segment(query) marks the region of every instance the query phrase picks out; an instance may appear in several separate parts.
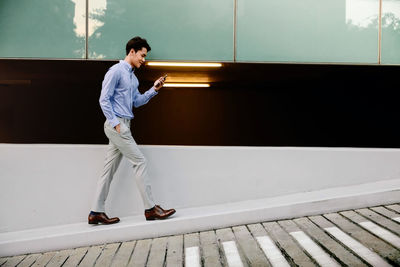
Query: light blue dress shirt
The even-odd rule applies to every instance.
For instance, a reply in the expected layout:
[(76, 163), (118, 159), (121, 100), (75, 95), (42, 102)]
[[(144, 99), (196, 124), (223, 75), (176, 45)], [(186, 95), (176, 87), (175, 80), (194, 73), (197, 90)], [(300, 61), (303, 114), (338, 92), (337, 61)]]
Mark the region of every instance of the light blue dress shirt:
[(157, 94), (157, 92), (154, 87), (142, 94), (138, 91), (139, 82), (130, 64), (123, 60), (118, 61), (120, 62), (111, 67), (106, 74), (102, 84), (101, 96), (99, 100), (101, 108), (106, 118), (110, 123), (113, 128), (120, 123), (116, 117), (132, 119), (134, 116), (132, 108), (141, 106), (147, 103), (151, 98)]

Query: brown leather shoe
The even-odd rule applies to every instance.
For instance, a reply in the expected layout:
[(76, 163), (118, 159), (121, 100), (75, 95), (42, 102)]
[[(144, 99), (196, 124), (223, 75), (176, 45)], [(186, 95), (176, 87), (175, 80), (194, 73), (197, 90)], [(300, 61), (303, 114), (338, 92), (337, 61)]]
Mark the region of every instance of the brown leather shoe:
[(166, 210), (162, 209), (159, 205), (157, 205), (151, 209), (147, 210), (145, 210), (145, 214), (146, 220), (165, 219), (174, 214), (177, 211), (174, 209), (170, 209)]
[(118, 217), (110, 218), (104, 213), (97, 213), (96, 215), (92, 214), (89, 214), (88, 219), (88, 223), (91, 224), (100, 224), (98, 223), (105, 224), (112, 224), (117, 223), (121, 220)]

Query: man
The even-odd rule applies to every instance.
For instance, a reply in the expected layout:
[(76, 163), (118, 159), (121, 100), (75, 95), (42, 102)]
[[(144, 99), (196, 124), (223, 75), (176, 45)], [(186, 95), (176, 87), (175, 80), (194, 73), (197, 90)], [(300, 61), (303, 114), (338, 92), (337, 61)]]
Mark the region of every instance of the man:
[(140, 151), (130, 131), (130, 121), (134, 116), (132, 110), (133, 106), (138, 107), (144, 105), (153, 97), (158, 94), (164, 83), (166, 78), (162, 77), (155, 81), (154, 86), (143, 94), (138, 91), (139, 82), (133, 71), (139, 68), (145, 61), (147, 54), (151, 49), (146, 40), (139, 37), (135, 37), (126, 43), (126, 55), (125, 59), (114, 65), (107, 72), (103, 81), (101, 94), (99, 102), (106, 119), (104, 126), (105, 133), (109, 140), (105, 162), (102, 175), (98, 183), (94, 202), (88, 218), (88, 224), (110, 224), (119, 222), (119, 218), (109, 218), (105, 213), (105, 203), (109, 190), (110, 184), (123, 156), (125, 156), (133, 165), (134, 173), (139, 191), (144, 203), (146, 220), (164, 219), (175, 213), (175, 209), (165, 210), (155, 204), (153, 199), (151, 187), (147, 173), (147, 167), (146, 160)]

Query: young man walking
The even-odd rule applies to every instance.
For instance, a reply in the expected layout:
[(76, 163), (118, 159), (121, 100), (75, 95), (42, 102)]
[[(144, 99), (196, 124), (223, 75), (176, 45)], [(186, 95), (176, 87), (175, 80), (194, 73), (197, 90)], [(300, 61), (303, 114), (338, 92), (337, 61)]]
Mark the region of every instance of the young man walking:
[(155, 204), (152, 194), (151, 187), (147, 173), (147, 167), (146, 160), (141, 152), (132, 136), (130, 129), (130, 121), (134, 116), (131, 108), (141, 106), (147, 103), (151, 98), (155, 96), (162, 87), (164, 83), (163, 77), (155, 81), (154, 86), (143, 94), (138, 91), (139, 82), (133, 71), (139, 68), (145, 61), (147, 54), (151, 49), (146, 40), (139, 37), (135, 37), (126, 43), (126, 57), (110, 68), (106, 74), (102, 84), (101, 96), (99, 102), (106, 119), (104, 126), (105, 133), (109, 140), (102, 176), (98, 182), (95, 198), (91, 211), (88, 217), (88, 224), (110, 224), (119, 222), (119, 218), (109, 218), (105, 213), (105, 203), (113, 176), (117, 169), (124, 155), (133, 165), (134, 174), (138, 188), (144, 203), (145, 211), (144, 213), (146, 220), (164, 219), (175, 213), (175, 209), (164, 210), (160, 206)]

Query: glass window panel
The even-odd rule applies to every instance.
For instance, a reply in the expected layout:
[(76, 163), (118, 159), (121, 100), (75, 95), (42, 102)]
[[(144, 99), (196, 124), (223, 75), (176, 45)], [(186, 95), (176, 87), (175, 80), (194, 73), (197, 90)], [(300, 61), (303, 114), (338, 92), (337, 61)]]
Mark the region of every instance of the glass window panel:
[(85, 1), (79, 0), (72, 1), (68, 0), (0, 0), (0, 57), (17, 57), (48, 58), (84, 58), (85, 54), (85, 14), (86, 12)]
[(400, 64), (400, 0), (383, 0), (382, 7), (382, 47), (381, 62), (384, 64)]
[(238, 0), (237, 37), (237, 61), (266, 61), (289, 62), (333, 62), (356, 63), (378, 63), (378, 22), (379, 0), (304, 0), (300, 1), (294, 0)]
[(134, 36), (140, 36), (147, 39), (152, 49), (147, 59), (173, 60), (233, 61), (233, 0), (187, 0), (183, 1), (179, 0), (158, 1), (154, 0), (90, 0), (89, 7), (89, 58), (95, 58), (116, 59), (125, 57), (125, 46), (127, 41)]

